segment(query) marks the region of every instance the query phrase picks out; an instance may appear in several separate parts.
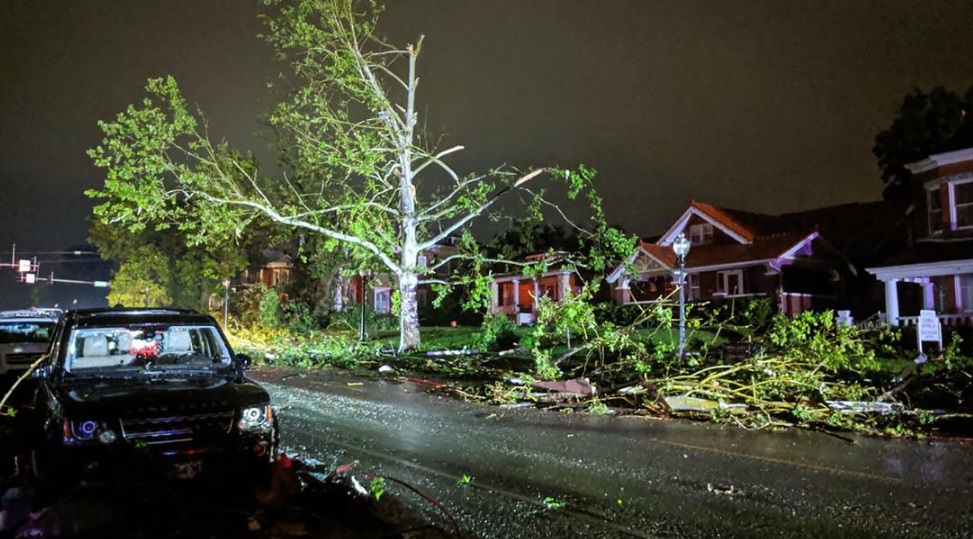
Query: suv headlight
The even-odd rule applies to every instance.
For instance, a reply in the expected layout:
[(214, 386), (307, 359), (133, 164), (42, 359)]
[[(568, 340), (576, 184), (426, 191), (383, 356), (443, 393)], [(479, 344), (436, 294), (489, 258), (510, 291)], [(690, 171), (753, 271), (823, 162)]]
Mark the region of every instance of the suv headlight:
[(117, 440), (118, 435), (103, 422), (91, 420), (71, 420), (65, 419), (63, 426), (63, 439), (65, 444), (73, 445), (74, 444), (100, 442), (104, 444), (110, 444)]
[(241, 410), (238, 426), (241, 431), (248, 431), (263, 430), (271, 426), (273, 418), (270, 403), (265, 405), (248, 407)]

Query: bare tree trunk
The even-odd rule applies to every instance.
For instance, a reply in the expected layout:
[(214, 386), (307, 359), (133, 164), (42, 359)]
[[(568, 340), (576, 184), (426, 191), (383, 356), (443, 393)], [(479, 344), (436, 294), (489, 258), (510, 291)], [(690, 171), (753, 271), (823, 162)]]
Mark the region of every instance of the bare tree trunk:
[(406, 271), (399, 275), (400, 311), (400, 352), (416, 349), (421, 344), (416, 293), (418, 277), (414, 271)]

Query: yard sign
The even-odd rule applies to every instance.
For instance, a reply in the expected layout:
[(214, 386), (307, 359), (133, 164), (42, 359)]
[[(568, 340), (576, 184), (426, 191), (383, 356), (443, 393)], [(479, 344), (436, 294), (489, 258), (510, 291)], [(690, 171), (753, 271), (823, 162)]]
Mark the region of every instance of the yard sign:
[(942, 349), (942, 343), (941, 324), (934, 310), (921, 310), (917, 326), (917, 340), (919, 352), (923, 351), (923, 342), (937, 342), (940, 351)]

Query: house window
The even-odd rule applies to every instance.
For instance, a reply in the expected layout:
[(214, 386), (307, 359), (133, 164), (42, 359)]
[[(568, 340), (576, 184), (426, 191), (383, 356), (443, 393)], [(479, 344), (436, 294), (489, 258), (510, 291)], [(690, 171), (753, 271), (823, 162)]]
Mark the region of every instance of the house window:
[(712, 243), (713, 237), (713, 225), (708, 223), (692, 225), (689, 228), (689, 238), (692, 245), (700, 245)]
[(694, 300), (700, 298), (700, 290), (699, 279), (697, 274), (687, 274), (687, 282), (687, 300)]
[(959, 297), (960, 305), (957, 306), (957, 310), (963, 312), (973, 312), (973, 274), (963, 274), (959, 276)]
[(733, 270), (731, 271), (723, 271), (717, 272), (717, 293), (724, 295), (739, 295), (744, 293), (743, 276), (742, 270)]
[(929, 226), (930, 235), (934, 235), (941, 234), (943, 221), (942, 214), (942, 206), (939, 186), (934, 189), (930, 189), (926, 191), (928, 212)]
[(272, 286), (277, 287), (275, 286), (285, 285), (289, 283), (290, 279), (290, 269), (273, 269), (272, 272)]
[(390, 289), (377, 289), (375, 292), (374, 308), (376, 313), (387, 314), (390, 312)]
[(973, 181), (965, 181), (961, 183), (952, 183), (953, 220), (955, 224), (955, 228), (969, 228), (973, 227)]
[(545, 287), (544, 291), (544, 295), (549, 298), (556, 301), (558, 300), (557, 287), (550, 285)]

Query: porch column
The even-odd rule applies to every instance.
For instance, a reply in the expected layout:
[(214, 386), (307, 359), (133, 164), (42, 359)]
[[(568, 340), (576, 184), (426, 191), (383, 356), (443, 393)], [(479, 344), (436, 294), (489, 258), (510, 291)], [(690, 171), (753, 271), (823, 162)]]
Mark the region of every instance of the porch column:
[(534, 300), (532, 304), (532, 311), (536, 311), (538, 303), (540, 297), (539, 288), (539, 284), (538, 279), (534, 278), (533, 281), (533, 288)]
[(885, 300), (888, 325), (895, 327), (899, 326), (899, 309), (897, 287), (898, 279), (889, 279), (885, 281)]
[(619, 292), (618, 297), (618, 302), (623, 305), (630, 303), (631, 299), (630, 284), (630, 279), (623, 279), (619, 288), (618, 289)]
[(934, 284), (930, 278), (923, 278), (920, 283), (923, 291), (923, 309), (928, 310), (934, 310), (936, 309)]
[(566, 299), (572, 292), (570, 282), (570, 272), (562, 272), (559, 276), (559, 297), (562, 301)]
[(513, 312), (518, 314), (519, 310), (519, 279), (515, 279), (512, 281), (513, 285), (513, 308), (514, 306)]
[(498, 310), (499, 302), (499, 286), (498, 282), (494, 280), (491, 284), (491, 307), (490, 312), (495, 314)]

